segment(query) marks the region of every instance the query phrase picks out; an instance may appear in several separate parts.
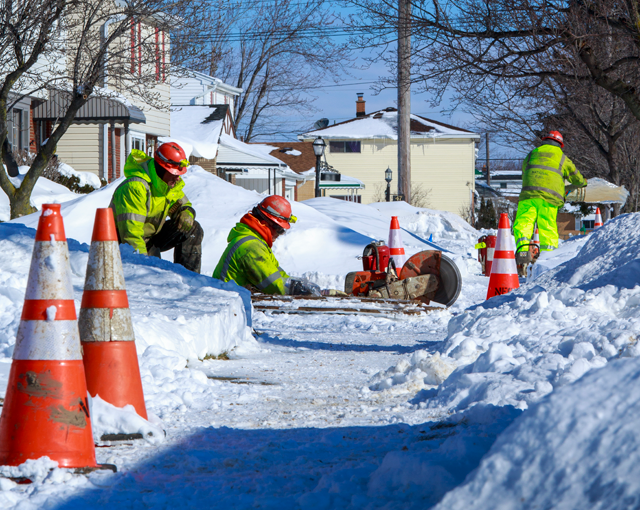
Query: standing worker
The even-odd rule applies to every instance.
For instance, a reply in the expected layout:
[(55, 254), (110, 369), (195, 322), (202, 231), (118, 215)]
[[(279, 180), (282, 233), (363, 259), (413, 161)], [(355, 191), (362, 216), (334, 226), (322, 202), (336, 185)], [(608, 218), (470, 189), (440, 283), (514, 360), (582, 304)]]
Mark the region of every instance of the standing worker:
[(535, 223), (538, 225), (541, 251), (550, 251), (558, 247), (557, 213), (559, 208), (563, 206), (566, 194), (564, 182), (566, 178), (572, 184), (571, 189), (579, 188), (587, 186), (587, 182), (570, 159), (563, 154), (564, 141), (559, 131), (552, 131), (546, 136), (542, 137), (543, 144), (530, 152), (523, 162), (522, 180), (523, 184), (519, 198), (517, 214), (513, 227), (517, 248), (516, 260), (519, 276), (526, 276), (527, 265), (532, 262), (537, 255), (532, 256), (528, 248), (532, 241)]
[(130, 244), (140, 253), (160, 257), (162, 252), (174, 249), (174, 262), (182, 265), (187, 269), (199, 273), (201, 268), (203, 229), (195, 219), (195, 211), (183, 191), (184, 183), (180, 176), (186, 173), (189, 164), (183, 149), (173, 141), (159, 146), (156, 150), (153, 159), (140, 150), (133, 149), (125, 162), (124, 173), (127, 178), (115, 191), (110, 206), (113, 210), (120, 243)]
[(227, 240), (229, 244), (223, 253), (213, 273), (213, 277), (226, 282), (233, 280), (239, 285), (267, 294), (286, 295), (321, 295), (318, 287), (304, 279), (292, 278), (281, 268), (272, 251), (273, 244), (280, 235), (284, 234), (297, 219), (293, 216), (290, 203), (283, 197), (274, 194), (264, 199), (249, 212), (245, 214), (230, 232)]

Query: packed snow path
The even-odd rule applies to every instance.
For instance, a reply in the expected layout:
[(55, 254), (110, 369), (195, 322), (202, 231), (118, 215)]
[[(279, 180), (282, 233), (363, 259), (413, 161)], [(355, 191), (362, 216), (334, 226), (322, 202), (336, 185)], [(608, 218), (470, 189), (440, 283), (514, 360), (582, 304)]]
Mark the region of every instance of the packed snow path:
[[(475, 468), (499, 432), (514, 418), (506, 411), (497, 411), (491, 430), (480, 430), (482, 425), (465, 426), (437, 422), (443, 416), (407, 402), (407, 392), (373, 392), (367, 389), (372, 375), (393, 365), (416, 350), (433, 350), (446, 335), (449, 310), (416, 317), (394, 319), (362, 317), (308, 317), (255, 314), (254, 324), (261, 337), (255, 350), (236, 359), (195, 361), (184, 372), (197, 372), (205, 390), (186, 399), (187, 405), (148, 394), (148, 410), (163, 419), (168, 439), (159, 446), (139, 441), (97, 449), (98, 461), (117, 464), (119, 474), (95, 473), (87, 477), (62, 474), (0, 494), (11, 507), (20, 501), (36, 508), (109, 508), (115, 504), (123, 508), (174, 508), (177, 504), (213, 508), (381, 508), (423, 508), (438, 501), (446, 491), (461, 483), (468, 472)], [(157, 365), (149, 363), (156, 383), (162, 378)], [(148, 365), (142, 357), (143, 380), (149, 382)], [(167, 366), (165, 377), (176, 379), (176, 373)], [(433, 484), (424, 486), (425, 476), (433, 477)], [(433, 460), (425, 464), (426, 452)], [(175, 358), (176, 366), (186, 361)], [(165, 384), (164, 392), (174, 389)]]

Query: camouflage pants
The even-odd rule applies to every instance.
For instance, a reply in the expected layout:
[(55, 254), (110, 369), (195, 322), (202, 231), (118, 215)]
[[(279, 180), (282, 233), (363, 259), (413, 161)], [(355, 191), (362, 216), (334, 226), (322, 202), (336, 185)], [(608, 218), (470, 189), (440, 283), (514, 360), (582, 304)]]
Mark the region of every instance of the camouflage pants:
[(153, 256), (160, 257), (160, 253), (174, 248), (174, 262), (183, 266), (187, 269), (200, 274), (201, 267), (202, 251), (202, 243), (204, 235), (203, 229), (196, 220), (190, 232), (185, 233), (177, 229), (177, 222), (173, 220), (169, 220), (162, 227), (162, 229), (147, 242), (148, 255)]

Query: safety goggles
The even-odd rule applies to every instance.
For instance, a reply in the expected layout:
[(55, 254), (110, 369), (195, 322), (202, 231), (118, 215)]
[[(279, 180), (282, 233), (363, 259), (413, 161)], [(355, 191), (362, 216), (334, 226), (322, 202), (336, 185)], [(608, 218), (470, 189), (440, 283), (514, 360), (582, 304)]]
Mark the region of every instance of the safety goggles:
[(275, 211), (272, 207), (269, 207), (265, 209), (264, 210), (273, 216), (279, 219), (285, 220), (289, 223), (296, 223), (298, 218), (293, 215), (292, 215), (288, 218), (281, 215)]
[(159, 159), (164, 162), (173, 165), (178, 166), (181, 168), (185, 168), (189, 166), (190, 164), (188, 160), (186, 159), (180, 160), (182, 161), (177, 161), (171, 160), (167, 158), (162, 154), (158, 152), (156, 154)]

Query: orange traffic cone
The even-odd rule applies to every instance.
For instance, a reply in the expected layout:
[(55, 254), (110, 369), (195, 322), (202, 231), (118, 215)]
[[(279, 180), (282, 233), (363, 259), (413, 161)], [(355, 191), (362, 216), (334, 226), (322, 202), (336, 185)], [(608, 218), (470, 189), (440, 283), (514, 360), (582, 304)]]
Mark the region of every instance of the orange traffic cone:
[(487, 299), (496, 296), (508, 293), (511, 290), (519, 288), (519, 281), (515, 257), (515, 243), (510, 231), (510, 222), (506, 213), (501, 213), (496, 244), (487, 295)]
[(85, 379), (74, 301), (68, 250), (59, 204), (44, 204), (37, 229), (23, 309), (14, 349), (5, 402), (0, 419), (0, 465), (18, 465), (28, 460), (47, 456), (64, 468), (97, 468)]
[(88, 262), (84, 290), (79, 318), (79, 326), (88, 391), (92, 397), (97, 396), (117, 407), (123, 407), (131, 403), (140, 416), (147, 419), (147, 414), (141, 380), (133, 329), (125, 285), (117, 235), (112, 208), (97, 209)]
[(595, 216), (594, 229), (599, 227), (603, 226), (603, 223), (600, 209), (598, 206)]
[(533, 244), (535, 244), (538, 248), (539, 251), (540, 249), (540, 244), (539, 233), (538, 229), (537, 224), (536, 225), (533, 237)]
[(391, 220), (388, 243), (391, 257), (394, 261), (398, 272), (399, 273), (406, 260), (406, 256), (401, 237), (400, 227), (397, 216), (392, 216)]

